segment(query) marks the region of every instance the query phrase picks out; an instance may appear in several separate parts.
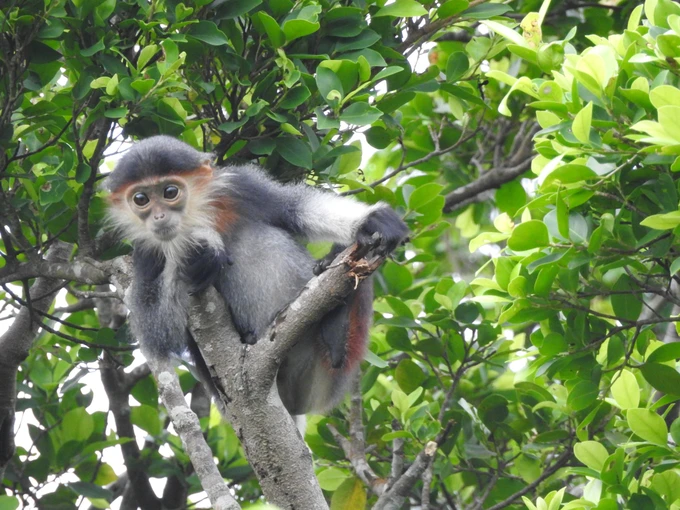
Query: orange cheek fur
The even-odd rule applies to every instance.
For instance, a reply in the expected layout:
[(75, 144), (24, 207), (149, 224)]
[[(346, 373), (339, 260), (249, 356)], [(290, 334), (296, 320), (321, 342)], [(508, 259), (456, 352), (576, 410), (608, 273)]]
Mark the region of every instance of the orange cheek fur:
[[(208, 165), (203, 165), (198, 168), (190, 171), (177, 173), (172, 175), (186, 181), (185, 186), (193, 192), (190, 193), (198, 197), (208, 194), (214, 173), (212, 168)], [(239, 217), (232, 201), (225, 197), (221, 197), (207, 203), (214, 211), (214, 227), (217, 232), (225, 233), (236, 223)], [(106, 198), (111, 206), (122, 212), (123, 205), (130, 190), (133, 186), (144, 185), (152, 186), (163, 179), (158, 177), (153, 177), (127, 185), (113, 192)], [(200, 208), (204, 205), (199, 202), (191, 201), (186, 204), (190, 207)], [(132, 213), (130, 216), (134, 216), (133, 222), (139, 219)], [(195, 211), (200, 214), (204, 211)]]

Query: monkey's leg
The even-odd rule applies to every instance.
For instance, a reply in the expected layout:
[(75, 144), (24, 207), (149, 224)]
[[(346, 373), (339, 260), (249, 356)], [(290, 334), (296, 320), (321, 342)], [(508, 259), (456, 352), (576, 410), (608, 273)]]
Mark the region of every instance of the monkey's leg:
[(329, 268), (336, 257), (340, 253), (347, 247), (340, 244), (334, 243), (331, 248), (328, 254), (321, 259), (317, 260), (315, 265), (313, 269), (313, 273), (318, 276)]
[(284, 404), (291, 414), (296, 415), (312, 412), (322, 412), (333, 407), (345, 393), (348, 384), (364, 356), (372, 314), (372, 281), (366, 280), (347, 298), (347, 302), (326, 314), (315, 329), (309, 332), (309, 336), (296, 345), (286, 358), (279, 371), (277, 380), (279, 393)]
[(363, 358), (372, 317), (372, 304), (373, 296), (371, 279), (360, 283), (356, 290), (349, 295), (345, 304), (338, 307), (327, 314), (320, 323), (320, 330), (321, 344), (327, 356), (327, 361), (331, 368), (338, 369), (351, 370), (360, 363)]

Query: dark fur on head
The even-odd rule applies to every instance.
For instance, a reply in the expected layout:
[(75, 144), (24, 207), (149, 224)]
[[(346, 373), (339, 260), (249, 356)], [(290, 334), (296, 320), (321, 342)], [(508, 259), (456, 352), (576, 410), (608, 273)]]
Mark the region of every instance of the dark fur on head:
[(114, 171), (105, 182), (105, 186), (108, 191), (114, 192), (129, 184), (151, 177), (159, 177), (191, 171), (211, 162), (212, 158), (211, 154), (202, 153), (187, 144), (169, 136), (157, 135), (146, 139), (133, 145), (118, 162)]

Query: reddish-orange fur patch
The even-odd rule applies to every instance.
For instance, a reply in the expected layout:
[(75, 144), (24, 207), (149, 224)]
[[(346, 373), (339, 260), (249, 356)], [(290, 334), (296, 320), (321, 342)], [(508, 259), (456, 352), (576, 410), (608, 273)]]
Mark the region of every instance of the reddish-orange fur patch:
[(232, 201), (223, 197), (218, 200), (211, 201), (211, 206), (215, 208), (216, 212), (215, 219), (215, 228), (218, 232), (223, 233), (227, 232), (236, 222), (238, 220), (239, 216), (234, 207)]
[[(370, 313), (370, 309), (366, 310), (362, 299), (354, 299), (350, 310), (349, 321), (349, 328), (347, 344), (347, 356), (344, 368), (345, 372), (350, 372), (363, 359), (368, 336), (370, 317), (366, 317)], [(371, 281), (364, 284), (371, 284)]]

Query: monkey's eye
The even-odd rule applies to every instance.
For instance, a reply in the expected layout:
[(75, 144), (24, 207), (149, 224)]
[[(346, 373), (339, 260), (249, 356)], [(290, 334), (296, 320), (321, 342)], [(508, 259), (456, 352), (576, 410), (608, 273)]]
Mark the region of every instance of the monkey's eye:
[(142, 207), (149, 203), (149, 199), (147, 195), (144, 193), (138, 192), (140, 193), (136, 193), (133, 197), (133, 201), (137, 206)]
[(178, 187), (173, 185), (168, 185), (164, 190), (164, 198), (169, 200), (173, 200), (177, 197), (179, 193), (179, 189)]

